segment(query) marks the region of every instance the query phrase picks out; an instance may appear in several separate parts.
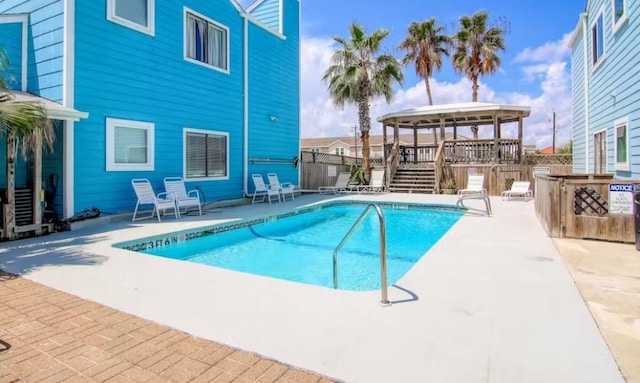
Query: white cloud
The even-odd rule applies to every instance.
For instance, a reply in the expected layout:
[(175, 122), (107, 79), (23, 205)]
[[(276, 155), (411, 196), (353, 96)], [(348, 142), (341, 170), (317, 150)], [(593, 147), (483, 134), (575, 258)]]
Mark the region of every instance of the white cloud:
[(526, 48), (517, 54), (514, 63), (535, 62), (541, 62), (548, 63), (557, 62), (558, 60), (562, 60), (569, 56), (571, 51), (568, 44), (571, 37), (571, 33), (567, 33), (560, 40), (552, 42), (548, 42), (538, 47), (532, 48)]
[[(567, 55), (566, 41), (568, 34), (561, 40), (535, 48), (528, 48), (518, 54), (516, 60), (520, 63), (525, 78), (531, 82), (531, 92), (540, 95), (535, 97), (527, 93), (499, 93), (481, 81), (479, 92), (479, 101), (496, 102), (531, 106), (531, 116), (525, 119), (524, 141), (528, 144), (535, 144), (540, 148), (551, 145), (552, 135), (551, 123), (552, 111), (556, 110), (557, 146), (569, 141), (571, 134), (571, 105), (570, 74), (567, 69), (566, 59)], [(302, 137), (346, 136), (352, 134), (353, 126), (357, 124), (357, 113), (355, 107), (348, 105), (342, 110), (334, 106), (327, 94), (326, 86), (321, 79), (329, 63), (333, 48), (332, 39), (310, 38), (303, 37), (301, 44), (302, 69), (301, 122)], [(387, 104), (382, 98), (371, 103), (372, 134), (381, 134), (381, 126), (374, 120), (379, 116), (392, 111), (402, 110), (428, 104), (424, 82), (420, 81), (397, 91), (391, 104)], [(439, 82), (436, 78), (430, 81), (434, 102), (438, 104), (470, 101), (471, 82), (462, 76), (457, 82)], [(503, 137), (517, 137), (517, 124), (503, 126)], [(481, 136), (490, 136), (489, 131), (480, 129)], [(469, 135), (469, 131), (461, 131), (460, 134)]]

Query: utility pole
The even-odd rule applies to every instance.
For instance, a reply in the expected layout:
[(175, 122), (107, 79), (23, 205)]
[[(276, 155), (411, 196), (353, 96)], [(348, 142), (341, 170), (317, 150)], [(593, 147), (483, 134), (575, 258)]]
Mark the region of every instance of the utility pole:
[(556, 114), (554, 108), (553, 110), (553, 117), (552, 136), (552, 154), (555, 154), (556, 152), (555, 147), (556, 149)]
[(357, 125), (355, 125), (353, 126), (354, 132), (355, 152), (355, 157), (357, 162), (358, 156), (358, 140), (357, 129)]

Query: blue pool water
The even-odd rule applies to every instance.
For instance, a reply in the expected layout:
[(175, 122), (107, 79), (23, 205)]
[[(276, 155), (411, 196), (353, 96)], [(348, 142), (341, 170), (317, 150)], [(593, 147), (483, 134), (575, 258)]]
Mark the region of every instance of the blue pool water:
[[(264, 222), (170, 244), (142, 250), (144, 253), (292, 281), (329, 287), (333, 287), (332, 259), (333, 251), (366, 207), (364, 204), (329, 205), (321, 209), (277, 219), (268, 219)], [(388, 278), (389, 284), (393, 284), (407, 272), (452, 226), (462, 215), (461, 211), (436, 209), (410, 208), (403, 204), (381, 205), (386, 219)], [(380, 257), (379, 222), (376, 213), (372, 211), (340, 252), (338, 259), (339, 288), (347, 290), (370, 290), (380, 288)]]

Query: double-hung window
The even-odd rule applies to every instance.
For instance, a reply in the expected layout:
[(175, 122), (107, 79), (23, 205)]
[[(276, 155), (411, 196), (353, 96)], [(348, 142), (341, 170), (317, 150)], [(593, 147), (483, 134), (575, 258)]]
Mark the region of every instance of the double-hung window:
[(613, 6), (613, 12), (612, 10), (613, 18), (613, 30), (614, 32), (623, 24), (627, 17), (626, 4), (628, 0), (612, 0)]
[(594, 66), (600, 63), (603, 57), (604, 53), (604, 22), (603, 13), (604, 12), (600, 11), (593, 24), (591, 28), (592, 50), (592, 65)]
[(228, 28), (190, 10), (185, 10), (185, 58), (193, 62), (206, 65), (213, 68), (226, 72), (229, 70), (228, 44)]
[(629, 143), (628, 120), (626, 117), (615, 122), (614, 129), (614, 144), (615, 166), (615, 170), (622, 171), (630, 171), (629, 162)]
[(344, 148), (342, 147), (338, 147), (340, 148), (335, 148), (335, 154), (338, 155), (344, 155)]
[(154, 124), (145, 122), (106, 118), (106, 171), (154, 171)]
[(228, 179), (229, 175), (228, 160), (228, 133), (184, 128), (184, 178), (188, 180), (201, 179)]
[(154, 35), (154, 14), (155, 0), (107, 0), (107, 19), (111, 21), (150, 35)]

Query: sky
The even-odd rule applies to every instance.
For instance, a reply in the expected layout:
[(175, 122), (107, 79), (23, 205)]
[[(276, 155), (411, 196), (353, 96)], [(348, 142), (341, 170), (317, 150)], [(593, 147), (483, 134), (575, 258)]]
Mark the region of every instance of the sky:
[[(391, 31), (382, 50), (401, 59), (404, 55), (397, 48), (411, 22), (435, 18), (452, 33), (458, 28), (460, 17), (483, 9), (490, 14), (490, 22), (505, 29), (506, 51), (500, 54), (502, 63), (498, 73), (480, 78), (479, 101), (531, 106), (531, 116), (524, 121), (524, 142), (541, 148), (552, 145), (552, 115), (556, 113), (556, 144), (559, 148), (571, 139), (571, 76), (569, 39), (578, 22), (578, 16), (584, 9), (587, 0), (457, 0), (441, 1), (419, 0), (301, 0), (302, 13), (301, 26), (301, 137), (326, 137), (354, 135), (353, 126), (357, 124), (357, 114), (354, 107), (336, 108), (328, 96), (326, 84), (321, 81), (335, 47), (332, 36), (348, 37), (348, 24), (356, 22), (364, 26), (368, 33), (380, 28)], [(404, 84), (395, 87), (393, 101), (388, 105), (382, 98), (371, 103), (372, 134), (382, 134), (382, 129), (376, 118), (386, 113), (427, 105), (428, 101), (423, 81), (415, 75), (415, 68), (411, 65), (404, 68)], [(442, 71), (434, 74), (430, 81), (435, 105), (439, 104), (471, 101), (471, 83), (465, 77), (454, 72), (450, 60), (445, 58)], [(517, 137), (517, 127), (512, 125), (504, 129), (503, 137)], [(251, 4), (253, 0), (241, 0), (242, 5)], [(460, 135), (471, 134), (460, 130)]]

